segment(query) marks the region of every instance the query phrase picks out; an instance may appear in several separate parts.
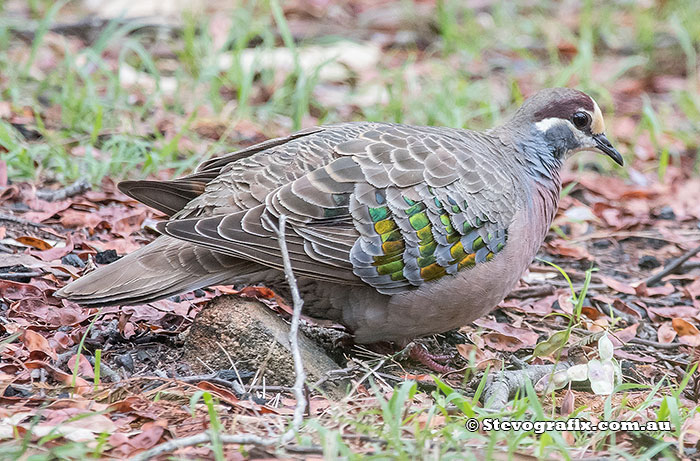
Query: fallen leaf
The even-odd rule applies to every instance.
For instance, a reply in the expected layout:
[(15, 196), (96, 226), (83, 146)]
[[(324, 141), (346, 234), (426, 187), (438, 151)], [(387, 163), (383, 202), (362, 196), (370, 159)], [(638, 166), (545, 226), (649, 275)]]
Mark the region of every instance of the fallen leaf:
[(55, 360), (57, 360), (57, 354), (53, 347), (51, 347), (47, 339), (42, 335), (32, 330), (26, 329), (22, 336), (22, 340), (25, 346), (30, 352), (39, 351), (45, 354)]
[(659, 342), (666, 344), (673, 342), (673, 341), (677, 335), (676, 331), (673, 326), (671, 322), (667, 321), (667, 322), (662, 323), (659, 327), (657, 331), (657, 337)]
[(494, 320), (486, 318), (481, 318), (474, 321), (473, 323), (483, 328), (490, 329), (502, 334), (516, 339), (520, 342), (527, 346), (533, 346), (537, 343), (539, 336), (537, 333), (531, 330), (523, 328), (517, 328), (505, 323), (498, 322)]
[(697, 316), (699, 311), (695, 307), (691, 306), (679, 305), (680, 306), (664, 307), (648, 307), (647, 310), (661, 317), (670, 318), (691, 318)]
[(607, 317), (606, 315), (602, 313), (598, 310), (592, 307), (588, 306), (583, 306), (581, 310), (582, 314), (595, 321), (596, 320)]
[(52, 248), (41, 251), (31, 251), (30, 254), (39, 258), (44, 261), (51, 261), (60, 260), (64, 256), (72, 252), (74, 248), (74, 244), (72, 239), (70, 235), (67, 235), (65, 245), (60, 246), (56, 246)]
[(681, 431), (682, 436), (680, 438), (685, 446), (691, 447), (695, 447), (700, 440), (700, 413), (694, 411), (691, 416), (683, 423)]
[(619, 349), (615, 349), (614, 356), (620, 359), (630, 360), (642, 363), (655, 363), (658, 361), (656, 358), (630, 352)]
[(678, 335), (679, 341), (690, 346), (695, 347), (700, 346), (700, 332), (697, 327), (696, 327), (685, 319), (677, 318), (672, 319), (672, 326)]
[(134, 452), (148, 449), (156, 445), (161, 438), (168, 424), (166, 419), (160, 419), (156, 421), (150, 421), (144, 424), (141, 428), (141, 432), (134, 436), (126, 439), (121, 436), (110, 437), (110, 443), (113, 443), (122, 454), (127, 457)]
[(552, 253), (578, 260), (593, 260), (593, 258), (584, 246), (572, 244), (562, 239), (554, 239), (546, 243), (546, 245)]
[(638, 311), (634, 309), (618, 298), (616, 298), (612, 304), (613, 307), (621, 312), (629, 314), (637, 319), (641, 319), (642, 315)]
[(513, 352), (523, 348), (528, 347), (524, 342), (517, 338), (499, 333), (495, 332), (489, 333), (482, 336), (486, 344), (493, 349), (500, 351)]
[(560, 412), (562, 416), (567, 416), (574, 412), (575, 406), (574, 408), (575, 402), (575, 395), (571, 389), (567, 389), (565, 393), (563, 400), (562, 398), (561, 410)]
[(52, 245), (45, 241), (39, 238), (31, 236), (20, 236), (15, 239), (19, 242), (25, 245), (27, 245), (39, 250), (50, 250), (52, 247)]
[(482, 370), (490, 366), (493, 368), (498, 368), (500, 364), (501, 360), (494, 355), (494, 353), (488, 350), (484, 350), (473, 344), (458, 344), (456, 347), (459, 354), (468, 362), (469, 364), (473, 354), (475, 369)]
[[(92, 366), (85, 354), (81, 354), (79, 363), (78, 368), (78, 375), (87, 378), (94, 378), (94, 371)], [(73, 373), (75, 369), (75, 364), (77, 356), (76, 354), (69, 359), (68, 364), (68, 369)]]
[(643, 282), (635, 288), (636, 294), (639, 296), (667, 296), (675, 292), (675, 287), (671, 283), (667, 282), (665, 285), (656, 287), (647, 287), (646, 283)]
[[(26, 361), (25, 364), (26, 368), (37, 369), (42, 368), (49, 372), (54, 379), (68, 387), (73, 387), (73, 376), (58, 369), (49, 364), (49, 363), (37, 360)], [(76, 375), (75, 380), (75, 391), (79, 394), (84, 394), (90, 391), (92, 387), (86, 380)]]
[[(625, 328), (617, 331), (610, 335), (610, 338), (613, 342), (618, 347), (627, 343), (632, 339), (636, 337), (639, 324), (632, 324)], [(623, 344), (617, 344), (621, 342)]]
[(612, 289), (618, 292), (626, 294), (635, 295), (637, 291), (633, 287), (623, 282), (621, 282), (611, 277), (603, 276), (601, 274), (600, 278), (603, 283)]
[(427, 374), (413, 374), (408, 373), (400, 375), (400, 378), (405, 380), (424, 381), (424, 382), (428, 381), (432, 382), (433, 380), (431, 376)]
[(565, 293), (558, 296), (558, 301), (560, 309), (564, 312), (568, 314), (573, 315), (574, 311), (574, 304), (572, 298), (570, 294)]
[(0, 293), (2, 293), (2, 297), (9, 300), (21, 300), (33, 297), (36, 298), (44, 298), (43, 292), (40, 288), (34, 285), (0, 279)]

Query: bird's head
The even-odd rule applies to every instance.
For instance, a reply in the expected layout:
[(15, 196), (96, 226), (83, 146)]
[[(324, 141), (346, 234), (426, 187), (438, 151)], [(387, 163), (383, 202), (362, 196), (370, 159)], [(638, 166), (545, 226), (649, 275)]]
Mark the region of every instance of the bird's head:
[(567, 88), (554, 88), (543, 90), (528, 98), (509, 122), (525, 137), (528, 145), (540, 154), (550, 154), (562, 159), (573, 153), (583, 150), (596, 150), (608, 156), (619, 165), (623, 165), (623, 159), (605, 135), (605, 125), (601, 111), (597, 103), (588, 95), (580, 91)]

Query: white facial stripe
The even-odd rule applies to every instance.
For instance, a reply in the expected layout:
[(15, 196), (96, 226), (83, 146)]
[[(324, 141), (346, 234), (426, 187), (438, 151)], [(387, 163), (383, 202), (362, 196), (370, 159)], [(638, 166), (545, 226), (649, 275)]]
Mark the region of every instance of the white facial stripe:
[(546, 132), (551, 128), (557, 125), (562, 124), (568, 124), (573, 129), (573, 125), (567, 120), (561, 118), (555, 117), (551, 117), (542, 120), (536, 123), (535, 126), (540, 132)]
[(600, 134), (605, 132), (605, 126), (603, 117), (600, 109), (596, 102), (592, 99), (594, 106), (594, 112), (592, 118), (591, 130), (593, 134)]
[[(594, 107), (593, 113), (580, 107), (577, 111), (585, 112), (591, 115), (592, 120), (591, 125), (591, 130), (592, 134), (600, 134), (605, 132), (605, 126), (603, 117), (600, 109), (596, 102), (592, 100)], [(542, 120), (536, 123), (535, 125), (538, 130), (542, 132), (546, 132), (552, 127), (561, 122), (566, 123), (571, 127), (574, 132), (579, 131), (567, 120), (555, 117), (551, 117)]]
[(595, 147), (593, 139), (577, 128), (568, 120), (556, 117), (552, 117), (541, 120), (534, 125), (540, 132), (544, 133), (553, 127), (560, 125), (566, 125), (577, 140), (580, 147), (568, 153), (573, 153)]

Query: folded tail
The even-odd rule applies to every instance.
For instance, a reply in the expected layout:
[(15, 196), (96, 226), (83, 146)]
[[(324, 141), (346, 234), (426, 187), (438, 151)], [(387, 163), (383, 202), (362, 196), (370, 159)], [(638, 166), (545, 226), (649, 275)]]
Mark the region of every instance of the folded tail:
[(163, 235), (150, 244), (106, 266), (100, 268), (74, 281), (56, 292), (55, 295), (87, 306), (129, 305), (146, 303), (211, 285), (224, 284), (245, 274), (258, 271), (261, 267), (254, 263), (218, 253), (202, 247)]

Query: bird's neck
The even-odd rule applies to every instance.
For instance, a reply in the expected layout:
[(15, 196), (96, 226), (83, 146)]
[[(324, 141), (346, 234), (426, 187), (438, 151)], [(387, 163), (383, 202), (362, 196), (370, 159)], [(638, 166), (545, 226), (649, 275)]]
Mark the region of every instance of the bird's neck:
[(518, 147), (522, 156), (525, 171), (532, 179), (535, 187), (533, 193), (535, 199), (533, 205), (537, 208), (536, 212), (544, 218), (545, 227), (542, 231), (546, 234), (557, 212), (561, 189), (561, 180), (560, 173), (564, 159), (564, 155), (557, 155), (549, 150), (547, 146), (540, 142), (523, 142)]

